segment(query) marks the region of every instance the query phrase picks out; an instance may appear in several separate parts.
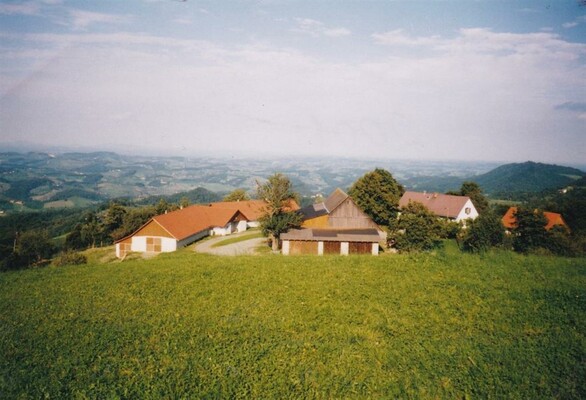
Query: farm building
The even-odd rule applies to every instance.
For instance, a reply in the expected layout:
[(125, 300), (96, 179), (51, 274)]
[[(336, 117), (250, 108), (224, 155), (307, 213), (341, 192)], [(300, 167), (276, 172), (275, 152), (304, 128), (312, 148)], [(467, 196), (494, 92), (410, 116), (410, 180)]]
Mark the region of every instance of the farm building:
[(374, 254), (378, 254), (379, 242), (386, 239), (386, 233), (368, 216), (361, 210), (347, 194), (340, 189), (336, 189), (323, 203), (314, 204), (300, 210), (304, 220), (302, 229), (294, 230), (281, 235), (283, 255), (301, 254)]
[[(232, 233), (244, 231), (248, 228), (258, 226), (258, 219), (262, 215), (265, 205), (264, 201), (252, 200), (248, 201), (211, 203), (206, 205), (195, 205), (154, 217), (132, 234), (115, 242), (116, 248), (116, 256), (122, 258), (129, 252), (171, 252), (194, 242), (209, 235), (228, 235)], [(299, 208), (294, 202), (289, 206), (293, 209)]]
[(406, 191), (399, 201), (399, 207), (402, 208), (406, 206), (411, 202), (415, 202), (420, 203), (433, 213), (439, 217), (446, 218), (457, 222), (469, 219), (475, 220), (479, 215), (470, 198), (466, 196), (446, 195), (444, 194)]
[[(547, 220), (547, 224), (545, 227), (546, 230), (550, 230), (555, 226), (561, 226), (569, 231), (569, 228), (565, 222), (561, 214), (557, 213), (549, 212), (543, 212), (543, 213)], [(505, 228), (509, 229), (508, 230), (516, 228), (517, 223), (515, 215), (517, 211), (517, 207), (510, 207), (502, 218), (502, 222)]]

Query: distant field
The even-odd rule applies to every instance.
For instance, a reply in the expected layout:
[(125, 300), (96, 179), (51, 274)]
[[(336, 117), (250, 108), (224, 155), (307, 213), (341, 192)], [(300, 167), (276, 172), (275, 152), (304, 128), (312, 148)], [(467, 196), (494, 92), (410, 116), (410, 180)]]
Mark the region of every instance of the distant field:
[(426, 398), (586, 398), (586, 260), (497, 253), (484, 256), (462, 255), (450, 247), (434, 255), (322, 257), (290, 257), (274, 256), (222, 258), (183, 251), (146, 260), (0, 273), (0, 398)]
[(94, 201), (80, 197), (72, 197), (67, 200), (59, 200), (48, 202), (44, 204), (44, 208), (48, 209), (55, 208), (62, 208), (83, 207), (87, 207), (91, 205), (97, 203)]

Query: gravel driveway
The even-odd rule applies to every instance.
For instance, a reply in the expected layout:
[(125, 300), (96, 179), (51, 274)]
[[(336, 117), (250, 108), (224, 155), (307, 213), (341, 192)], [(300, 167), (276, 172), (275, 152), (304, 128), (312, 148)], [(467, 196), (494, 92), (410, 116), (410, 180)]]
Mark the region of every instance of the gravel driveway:
[(211, 247), (215, 244), (224, 240), (235, 237), (240, 236), (253, 235), (245, 232), (244, 233), (225, 236), (221, 236), (206, 240), (196, 245), (194, 251), (202, 253), (206, 253), (225, 256), (231, 256), (255, 254), (255, 248), (265, 243), (266, 243), (266, 238), (250, 238), (252, 239), (218, 247)]

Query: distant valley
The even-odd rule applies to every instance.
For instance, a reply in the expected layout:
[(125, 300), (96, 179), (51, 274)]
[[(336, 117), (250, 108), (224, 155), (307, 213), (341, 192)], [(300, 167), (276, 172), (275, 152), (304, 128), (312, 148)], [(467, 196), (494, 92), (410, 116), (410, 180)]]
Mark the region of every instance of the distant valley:
[(457, 189), (465, 180), (475, 180), (488, 195), (514, 191), (538, 192), (545, 189), (558, 188), (568, 185), (584, 176), (580, 169), (533, 163), (499, 165), (495, 163), (477, 162), (443, 162), (392, 160), (370, 160), (314, 158), (268, 159), (239, 159), (129, 156), (108, 152), (51, 154), (38, 152), (22, 153), (0, 153), (0, 210), (4, 212), (38, 209), (84, 207), (111, 199), (124, 198), (146, 201), (153, 196), (168, 196), (184, 194), (196, 200), (212, 201), (239, 187), (253, 192), (257, 182), (276, 172), (286, 173), (302, 196), (309, 197), (318, 193), (327, 194), (337, 187), (346, 188), (367, 171), (379, 167), (387, 169), (408, 189), (444, 192)]

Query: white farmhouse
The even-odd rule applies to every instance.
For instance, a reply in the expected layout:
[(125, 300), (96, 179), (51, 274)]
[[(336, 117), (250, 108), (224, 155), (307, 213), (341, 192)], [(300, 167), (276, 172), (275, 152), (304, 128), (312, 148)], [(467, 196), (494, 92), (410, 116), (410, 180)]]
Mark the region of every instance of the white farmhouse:
[(447, 195), (446, 194), (406, 191), (399, 201), (399, 207), (402, 208), (406, 206), (411, 202), (416, 202), (421, 204), (438, 217), (446, 218), (457, 222), (469, 219), (473, 220), (477, 218), (479, 214), (469, 197), (465, 196)]

